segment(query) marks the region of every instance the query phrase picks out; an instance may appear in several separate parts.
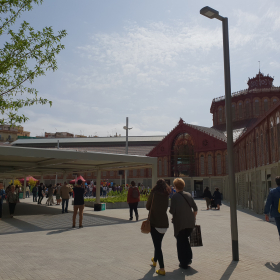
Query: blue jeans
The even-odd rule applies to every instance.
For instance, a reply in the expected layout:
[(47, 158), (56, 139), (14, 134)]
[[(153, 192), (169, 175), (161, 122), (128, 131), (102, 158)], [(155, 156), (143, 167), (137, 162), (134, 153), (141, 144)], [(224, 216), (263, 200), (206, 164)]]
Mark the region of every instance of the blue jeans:
[(280, 237), (280, 217), (275, 217), (275, 220), (279, 235)]
[(29, 191), (26, 191), (26, 198), (29, 198)]
[(105, 191), (103, 191), (103, 197), (106, 197), (107, 192)]
[[(68, 205), (69, 199), (62, 199), (62, 213), (67, 212), (68, 212)], [(64, 206), (66, 202), (66, 206), (64, 208)]]

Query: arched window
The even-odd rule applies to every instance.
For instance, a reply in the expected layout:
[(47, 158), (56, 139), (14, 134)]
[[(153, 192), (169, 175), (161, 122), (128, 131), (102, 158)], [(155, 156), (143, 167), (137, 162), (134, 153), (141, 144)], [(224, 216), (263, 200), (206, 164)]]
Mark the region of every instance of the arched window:
[(181, 133), (175, 138), (172, 145), (171, 156), (171, 169), (172, 177), (189, 176), (195, 176), (196, 174), (197, 167), (195, 161), (194, 141), (193, 140), (191, 136), (187, 133)]
[(235, 104), (232, 104), (232, 119), (233, 121), (236, 120), (236, 108)]
[(276, 104), (278, 100), (275, 98), (273, 98), (272, 102), (274, 106), (275, 102)]
[(264, 101), (264, 112), (267, 112), (268, 110), (268, 101), (266, 98)]
[(239, 102), (238, 106), (238, 110), (239, 118), (243, 118), (243, 109), (242, 102)]
[(250, 116), (250, 104), (248, 99), (245, 104), (245, 118), (249, 118)]
[(212, 155), (208, 155), (208, 174), (212, 174)]
[(259, 146), (260, 148), (259, 143), (259, 135), (257, 131), (256, 136), (256, 143), (257, 157), (257, 165), (260, 166), (261, 165), (260, 161), (260, 157)]
[(264, 140), (264, 136), (262, 131), (261, 130), (260, 138), (260, 142), (261, 142), (260, 146), (260, 150), (259, 151), (261, 154), (261, 165), (264, 165), (265, 163), (265, 151)]
[(255, 101), (255, 115), (258, 116), (259, 116), (260, 112), (260, 106), (259, 101), (257, 98)]
[(162, 162), (160, 159), (158, 164), (159, 166), (159, 176), (162, 176)]
[(205, 174), (204, 163), (204, 155), (201, 155), (200, 158), (200, 171), (201, 175), (204, 175)]
[(219, 109), (219, 123), (222, 123), (223, 121), (223, 109), (221, 106)]
[(270, 122), (270, 131), (271, 147), (271, 154), (272, 162), (275, 162), (275, 152), (274, 137), (274, 124), (272, 120)]
[(164, 175), (167, 176), (168, 174), (167, 161), (166, 157), (164, 160)]
[(222, 174), (222, 167), (221, 154), (217, 154), (217, 158), (216, 156), (217, 160), (217, 174), (220, 175)]

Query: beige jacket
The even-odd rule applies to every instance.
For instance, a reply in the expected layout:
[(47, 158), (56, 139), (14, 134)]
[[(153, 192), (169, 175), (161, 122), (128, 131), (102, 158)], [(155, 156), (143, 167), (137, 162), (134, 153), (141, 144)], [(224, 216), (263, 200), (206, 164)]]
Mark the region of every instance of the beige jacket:
[(63, 199), (68, 199), (70, 198), (69, 193), (70, 191), (71, 193), (71, 188), (65, 185), (63, 185), (60, 189), (60, 195), (62, 198)]

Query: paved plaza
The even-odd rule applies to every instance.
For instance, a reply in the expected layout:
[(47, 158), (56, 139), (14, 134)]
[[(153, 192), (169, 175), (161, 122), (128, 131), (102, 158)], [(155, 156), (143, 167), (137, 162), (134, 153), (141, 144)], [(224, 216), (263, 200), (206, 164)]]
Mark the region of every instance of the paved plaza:
[(92, 208), (86, 208), (84, 218), (84, 229), (71, 229), (72, 213), (62, 214), (59, 206), (36, 205), (31, 198), (22, 201), (16, 208), (16, 216), (12, 219), (8, 217), (8, 207), (4, 203), (4, 217), (0, 223), (0, 279), (118, 279), (122, 280), (163, 278), (180, 280), (187, 279), (280, 279), (280, 243), (275, 224), (265, 222), (263, 215), (257, 215), (248, 210), (238, 210), (240, 257), (239, 263), (231, 261), (230, 215), (228, 205), (223, 205), (220, 211), (211, 210), (207, 212), (204, 200), (196, 200), (199, 210), (196, 222), (202, 226), (203, 247), (193, 248), (194, 257), (192, 267), (187, 270), (183, 270), (178, 267), (176, 247), (176, 241), (173, 235), (173, 228), (172, 223), (163, 240), (163, 250), (166, 272), (166, 276), (157, 276), (150, 260), (153, 255), (153, 247), (151, 237), (140, 232), (141, 223), (147, 216), (148, 212), (144, 209), (140, 209), (140, 222), (128, 221), (128, 209), (108, 210), (101, 212), (94, 212)]

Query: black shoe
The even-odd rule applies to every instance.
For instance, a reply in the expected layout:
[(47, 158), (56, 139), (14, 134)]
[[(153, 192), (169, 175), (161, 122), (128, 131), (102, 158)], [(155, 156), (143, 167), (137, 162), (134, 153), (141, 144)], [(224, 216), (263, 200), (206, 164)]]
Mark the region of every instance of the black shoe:
[(67, 211), (65, 211), (65, 213), (70, 213)]
[(132, 216), (131, 218), (130, 216), (129, 220), (133, 220)]
[(62, 211), (62, 215), (64, 212), (65, 211)]
[(186, 264), (188, 265), (185, 265), (179, 264), (179, 267), (183, 269), (188, 269), (192, 263), (192, 260), (191, 260)]
[(72, 225), (72, 228), (75, 228), (75, 225)]
[(79, 228), (83, 228), (83, 225), (79, 225)]
[(136, 216), (136, 221), (138, 221), (139, 217), (139, 215)]

